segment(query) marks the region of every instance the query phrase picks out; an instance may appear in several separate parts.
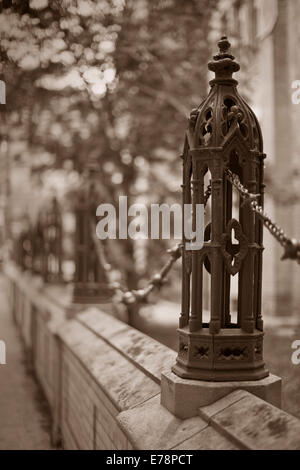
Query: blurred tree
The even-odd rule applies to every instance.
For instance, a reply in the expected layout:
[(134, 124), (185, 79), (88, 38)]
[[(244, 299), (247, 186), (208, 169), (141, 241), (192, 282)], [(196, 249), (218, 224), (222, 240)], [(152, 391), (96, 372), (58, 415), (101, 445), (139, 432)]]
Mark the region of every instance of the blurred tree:
[[(54, 171), (60, 170), (65, 176), (65, 188), (68, 174), (75, 171), (82, 176), (88, 160), (96, 160), (99, 168), (98, 176), (99, 202), (118, 202), (118, 195), (128, 195), (128, 204), (138, 199), (151, 203), (180, 201), (181, 162), (178, 155), (182, 146), (184, 129), (189, 112), (207, 93), (207, 62), (211, 52), (207, 42), (210, 16), (217, 0), (190, 0), (186, 3), (179, 0), (75, 0), (33, 0), (11, 1), (5, 0), (0, 7), (0, 26), (2, 31), (1, 56), (4, 63), (4, 79), (7, 85), (7, 118), (10, 143), (22, 142), (23, 148), (18, 153), (18, 159), (30, 166), (37, 192), (46, 185)], [(137, 286), (135, 246), (131, 239), (114, 243), (110, 251), (112, 262), (121, 264), (129, 287)], [(148, 245), (148, 256), (144, 275), (158, 267), (164, 243), (151, 241)]]

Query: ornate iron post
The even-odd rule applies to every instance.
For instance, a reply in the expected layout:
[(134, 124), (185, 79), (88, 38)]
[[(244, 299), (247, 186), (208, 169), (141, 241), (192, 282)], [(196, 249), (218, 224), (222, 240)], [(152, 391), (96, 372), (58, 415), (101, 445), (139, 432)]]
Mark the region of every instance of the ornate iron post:
[[(241, 381), (261, 379), (269, 375), (263, 364), (263, 324), (261, 312), (262, 247), (262, 223), (240, 198), (238, 205), (238, 217), (233, 218), (233, 187), (226, 174), (228, 170), (238, 175), (241, 182), (249, 192), (263, 194), (263, 177), (264, 157), (261, 131), (256, 116), (237, 91), (237, 81), (231, 76), (241, 68), (230, 52), (230, 44), (225, 36), (218, 42), (219, 52), (207, 66), (216, 75), (210, 82), (210, 93), (197, 109), (192, 111), (185, 139), (183, 158), (183, 204), (204, 204), (204, 176), (209, 170), (211, 174), (211, 220), (205, 230), (205, 241), (201, 250), (187, 251), (184, 242), (182, 268), (182, 310), (179, 325), (179, 349), (177, 361), (172, 370), (180, 377), (208, 381)], [(204, 323), (202, 303), (203, 289), (203, 268), (210, 273), (211, 298), (209, 323)], [(230, 307), (231, 277), (238, 275), (238, 294), (237, 323), (232, 322)], [(232, 234), (238, 240), (238, 244), (232, 244)], [(263, 205), (262, 195), (259, 203)]]
[(33, 234), (33, 272), (36, 274), (43, 275), (44, 259), (44, 236), (43, 225), (41, 219), (41, 215), (39, 215), (35, 227)]
[(26, 241), (27, 241), (27, 237), (25, 229), (19, 234), (19, 235), (17, 239), (16, 240), (16, 261), (19, 266), (23, 270), (27, 269), (27, 251), (28, 247)]
[(75, 236), (75, 276), (73, 296), (73, 302), (81, 304), (86, 303), (104, 303), (110, 300), (112, 292), (108, 285), (108, 282), (104, 268), (101, 264), (96, 249), (92, 231), (96, 229), (96, 217), (97, 197), (94, 186), (97, 170), (95, 165), (91, 164), (88, 167), (86, 183), (78, 192), (75, 204), (75, 217), (76, 221)]
[(42, 239), (43, 243), (43, 277), (46, 282), (60, 282), (62, 279), (62, 223), (59, 205), (56, 197), (53, 197), (50, 208), (46, 211), (43, 222), (43, 235)]

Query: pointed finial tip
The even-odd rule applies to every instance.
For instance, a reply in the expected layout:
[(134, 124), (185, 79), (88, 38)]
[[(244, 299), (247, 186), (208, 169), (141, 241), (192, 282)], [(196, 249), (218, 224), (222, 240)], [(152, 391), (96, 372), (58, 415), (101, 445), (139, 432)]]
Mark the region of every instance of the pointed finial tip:
[(229, 52), (231, 45), (229, 41), (228, 40), (227, 36), (222, 36), (220, 40), (218, 41), (218, 45), (220, 52), (220, 53), (224, 54)]
[(233, 59), (235, 59), (230, 50), (231, 45), (227, 37), (224, 34), (218, 42), (219, 52), (213, 56), (213, 61), (209, 62), (208, 66), (209, 70), (216, 72), (216, 78), (231, 79), (233, 73), (238, 71), (240, 68), (239, 64)]

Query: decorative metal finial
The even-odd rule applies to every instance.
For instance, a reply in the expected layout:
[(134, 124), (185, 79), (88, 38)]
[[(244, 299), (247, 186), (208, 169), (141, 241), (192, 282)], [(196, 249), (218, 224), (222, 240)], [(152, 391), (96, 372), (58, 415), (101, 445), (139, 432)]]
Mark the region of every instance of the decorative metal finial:
[[(230, 49), (231, 45), (226, 36), (224, 36), (219, 40), (218, 45), (220, 52), (220, 54), (224, 54), (223, 55), (228, 53)], [(234, 56), (229, 56), (232, 57)]]
[(239, 64), (234, 60), (235, 58), (230, 52), (231, 45), (226, 36), (222, 36), (220, 40), (218, 41), (219, 53), (213, 56), (213, 61), (209, 62), (208, 66), (209, 70), (213, 71), (216, 75), (216, 79), (232, 79), (232, 74), (240, 69)]

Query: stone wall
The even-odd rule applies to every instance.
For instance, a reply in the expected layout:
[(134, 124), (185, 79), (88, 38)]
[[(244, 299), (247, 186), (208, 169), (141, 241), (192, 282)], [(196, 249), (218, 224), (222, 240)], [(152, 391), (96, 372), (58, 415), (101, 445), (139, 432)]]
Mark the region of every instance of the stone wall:
[(211, 405), (200, 408), (198, 415), (187, 419), (179, 419), (161, 405), (161, 374), (169, 371), (175, 360), (175, 352), (97, 308), (89, 308), (67, 319), (66, 310), (59, 301), (59, 291), (56, 303), (52, 285), (50, 296), (48, 287), (43, 285), (39, 279), (20, 271), (14, 264), (5, 264), (4, 269), (7, 280), (12, 314), (25, 345), (28, 363), (38, 380), (48, 400), (52, 417), (52, 437), (55, 445), (61, 445), (66, 449), (130, 450), (135, 449), (174, 449), (183, 450), (208, 449), (300, 449), (300, 422), (295, 418), (246, 391), (235, 390)]

